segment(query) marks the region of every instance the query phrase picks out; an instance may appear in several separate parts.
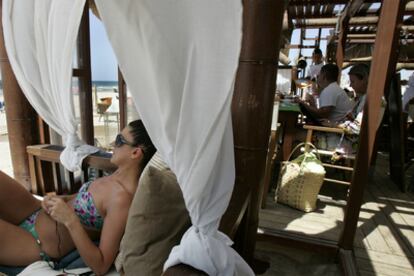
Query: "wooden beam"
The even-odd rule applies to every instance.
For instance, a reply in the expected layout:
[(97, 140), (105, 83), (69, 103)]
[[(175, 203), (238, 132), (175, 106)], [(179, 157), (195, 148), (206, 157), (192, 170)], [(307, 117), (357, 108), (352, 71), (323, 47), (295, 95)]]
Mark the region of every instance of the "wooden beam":
[(272, 243), (285, 246), (311, 251), (317, 254), (323, 254), (336, 255), (339, 249), (335, 241), (330, 241), (306, 235), (298, 234), (294, 232), (285, 231), (285, 230), (265, 228), (266, 227), (260, 227), (258, 231), (258, 241), (264, 241), (268, 243)]
[(339, 262), (341, 266), (344, 275), (346, 276), (350, 276), (359, 275), (359, 271), (357, 266), (356, 261), (354, 254), (352, 250), (346, 250), (340, 249), (339, 252)]
[[(321, 4), (319, 5), (336, 4), (348, 4), (349, 0), (290, 0), (289, 3), (289, 7), (292, 6), (306, 5), (309, 4), (314, 5)], [(365, 3), (379, 3), (382, 1), (380, 0), (365, 0)]]
[[(4, 43), (3, 30), (2, 24), (0, 24), (0, 62), (3, 87), (4, 99), (6, 103), (5, 107), (9, 142), (10, 149), (13, 168), (14, 178), (28, 190), (31, 190), (31, 183), (29, 165), (29, 161), (26, 152), (26, 146), (36, 143), (39, 143), (39, 133), (37, 127), (37, 114), (25, 97), (17, 81), (8, 59)], [(0, 8), (0, 22), (2, 17), (2, 8)], [(0, 7), (2, 6), (2, 1), (0, 0)]]
[(390, 153), (389, 160), (390, 176), (394, 183), (399, 187), (402, 192), (406, 192), (407, 188), (405, 178), (405, 151), (404, 147), (405, 141), (404, 128), (405, 128), (402, 109), (401, 80), (400, 74), (395, 74), (386, 97), (389, 117), (390, 143)]
[[(374, 44), (375, 42), (375, 38), (367, 38), (365, 39), (359, 38), (355, 39), (350, 39), (346, 40), (346, 44)], [(405, 42), (408, 44), (412, 44), (414, 43), (414, 39), (404, 39), (404, 43)]]
[(300, 31), (300, 40), (299, 44), (300, 42), (299, 47), (299, 56), (303, 55), (302, 54), (303, 43), (303, 39), (305, 36), (305, 32), (306, 32), (304, 28), (301, 28)]
[(364, 0), (352, 0), (352, 1), (348, 3), (341, 15), (339, 19), (339, 21), (345, 20), (346, 18), (350, 18), (354, 16), (359, 10), (364, 2)]
[(370, 166), (378, 124), (378, 116), (381, 105), (381, 100), (385, 90), (389, 88), (391, 75), (395, 70), (398, 54), (396, 50), (398, 46), (399, 26), (402, 22), (405, 0), (384, 0), (378, 27), (377, 36), (377, 40), (375, 44), (368, 85), (366, 103), (364, 109), (364, 114), (360, 134), (359, 145), (354, 173), (352, 179), (347, 207), (345, 212), (344, 227), (342, 231), (339, 243), (340, 248), (347, 250), (351, 250), (352, 248), (364, 192), (365, 187), (368, 181), (368, 171)]
[[(347, 37), (349, 29), (349, 24), (351, 19), (357, 12), (360, 8), (364, 2), (364, 0), (354, 0), (349, 2), (342, 13), (339, 19), (338, 18), (339, 34), (337, 43), (336, 58), (336, 63), (340, 71), (342, 70), (345, 53), (345, 49), (347, 41)], [(340, 82), (341, 76), (338, 76), (338, 82)]]
[(89, 9), (88, 5), (85, 5), (79, 30), (78, 42), (77, 46), (78, 50), (78, 63), (81, 70), (77, 71), (80, 73), (79, 80), (79, 96), (80, 116), (81, 126), (80, 124), (82, 140), (87, 144), (94, 145), (94, 136), (93, 113), (92, 88), (91, 73), (90, 37), (89, 22)]
[(316, 41), (315, 42), (315, 48), (320, 48), (320, 44), (321, 38), (322, 30), (320, 27), (318, 30), (318, 36)]
[[(245, 232), (239, 232), (235, 241), (235, 246), (248, 263), (252, 264), (258, 225), (258, 216), (263, 190), (263, 179), (272, 117), (277, 69), (277, 64), (284, 11), (287, 1), (271, 0), (244, 0), (242, 49), (240, 55), (240, 61), (236, 79), (232, 105), (232, 114), (235, 152), (236, 180), (235, 186), (248, 186), (251, 192), (251, 196), (245, 219), (245, 224), (239, 228)], [(254, 98), (254, 104), (252, 104), (251, 98)], [(262, 124), (256, 124), (259, 120)]]
[[(336, 56), (336, 65), (338, 66), (339, 72), (341, 72), (343, 65), (344, 58), (345, 54), (345, 48), (346, 44), (347, 34), (349, 27), (349, 23), (350, 17), (346, 16), (341, 18), (339, 22), (339, 33), (337, 45)], [(340, 74), (338, 77), (338, 83), (340, 82), (341, 76)]]
[(128, 117), (127, 114), (128, 110), (126, 109), (128, 108), (127, 103), (127, 88), (126, 83), (121, 72), (119, 68), (118, 69), (118, 90), (120, 109), (120, 132), (127, 124)]
[(316, 47), (313, 45), (299, 45), (295, 44), (293, 45), (287, 45), (287, 47), (285, 48), (292, 49), (313, 49)]
[[(296, 28), (335, 28), (338, 20), (337, 18), (320, 18), (318, 19), (305, 19), (300, 21), (296, 24), (294, 24)], [(370, 17), (354, 17), (350, 20), (349, 25), (352, 26), (364, 26), (373, 25), (373, 26), (377, 25), (378, 21), (378, 17), (377, 16), (374, 16)]]

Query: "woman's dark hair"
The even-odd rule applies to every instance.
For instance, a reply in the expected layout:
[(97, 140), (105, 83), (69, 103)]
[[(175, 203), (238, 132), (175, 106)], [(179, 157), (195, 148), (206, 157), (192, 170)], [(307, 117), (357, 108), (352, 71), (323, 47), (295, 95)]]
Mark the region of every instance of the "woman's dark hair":
[(142, 148), (144, 157), (143, 158), (142, 163), (142, 167), (143, 169), (150, 160), (156, 151), (156, 149), (151, 140), (142, 121), (143, 120), (136, 120), (134, 121), (133, 121), (128, 124), (129, 130), (133, 138), (133, 143), (135, 146), (139, 146)]
[(348, 75), (352, 75), (356, 76), (359, 80), (368, 79), (369, 72), (370, 70), (369, 65), (362, 63), (361, 63), (354, 65), (350, 70), (348, 74)]

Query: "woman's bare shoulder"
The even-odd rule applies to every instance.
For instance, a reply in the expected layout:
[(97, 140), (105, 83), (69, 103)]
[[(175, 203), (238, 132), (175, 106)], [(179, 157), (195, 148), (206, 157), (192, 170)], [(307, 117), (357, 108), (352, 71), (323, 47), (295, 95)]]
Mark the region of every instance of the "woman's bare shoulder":
[(91, 190), (94, 190), (94, 194), (99, 200), (103, 206), (104, 210), (108, 210), (108, 208), (117, 208), (115, 209), (127, 207), (131, 204), (133, 198), (133, 194), (132, 194), (125, 189), (122, 184), (114, 178), (108, 177), (104, 177), (97, 179), (93, 182), (93, 186)]
[(124, 187), (121, 182), (117, 181), (112, 182), (112, 187), (111, 200), (112, 204), (118, 205), (119, 207), (124, 206), (129, 207), (132, 201), (134, 195), (126, 189)]

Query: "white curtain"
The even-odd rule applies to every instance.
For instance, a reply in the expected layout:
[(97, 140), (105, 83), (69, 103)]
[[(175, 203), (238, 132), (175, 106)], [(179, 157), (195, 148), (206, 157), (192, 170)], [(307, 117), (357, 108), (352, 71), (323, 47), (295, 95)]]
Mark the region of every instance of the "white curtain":
[(10, 63), (17, 80), (21, 88), (29, 102), (46, 123), (63, 137), (66, 147), (61, 156), (61, 163), (72, 172), (79, 168), (83, 158), (89, 154), (98, 150), (81, 142), (77, 135), (77, 123), (75, 117), (71, 88), (72, 68), (72, 61), (77, 35), (85, 0), (7, 0), (3, 0), (3, 27), (5, 44)]
[(179, 263), (185, 263), (202, 270), (211, 275), (255, 275), (239, 255), (230, 247), (231, 240), (217, 230), (220, 220), (228, 205), (233, 188), (235, 177), (233, 139), (230, 108), (233, 90), (233, 84), (238, 63), (241, 40), (242, 20), (242, 8), (240, 0), (124, 0), (120, 1), (106, 0), (96, 0), (97, 6), (114, 50), (121, 70), (132, 95), (138, 111), (151, 137), (161, 156), (177, 175), (193, 225), (184, 235), (179, 246), (174, 248), (165, 264), (164, 269)]

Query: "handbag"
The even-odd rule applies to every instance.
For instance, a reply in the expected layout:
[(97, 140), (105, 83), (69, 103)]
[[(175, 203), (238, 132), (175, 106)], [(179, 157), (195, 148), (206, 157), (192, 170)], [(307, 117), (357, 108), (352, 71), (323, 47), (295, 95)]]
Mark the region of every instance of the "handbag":
[[(290, 154), (288, 160), (283, 162), (280, 171), (275, 196), (275, 201), (282, 203), (305, 212), (313, 211), (316, 207), (317, 197), (325, 176), (325, 171), (316, 148), (312, 143), (301, 143), (294, 148)], [(315, 149), (316, 154), (310, 151), (306, 151), (295, 159), (291, 161), (290, 160), (294, 152), (306, 144)]]

